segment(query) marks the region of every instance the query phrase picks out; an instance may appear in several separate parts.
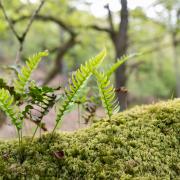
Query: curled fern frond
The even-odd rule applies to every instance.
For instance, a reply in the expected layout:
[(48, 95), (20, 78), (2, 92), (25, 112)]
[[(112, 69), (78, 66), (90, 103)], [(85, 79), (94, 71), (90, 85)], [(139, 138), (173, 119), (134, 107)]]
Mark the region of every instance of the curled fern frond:
[(56, 124), (54, 130), (55, 130), (57, 126), (62, 120), (62, 118), (65, 113), (73, 102), (76, 100), (76, 95), (77, 97), (78, 93), (82, 87), (83, 87), (85, 83), (89, 78), (92, 74), (92, 71), (99, 66), (102, 62), (106, 54), (106, 50), (104, 50), (95, 57), (86, 62), (85, 65), (81, 65), (79, 69), (73, 74), (72, 73), (72, 77), (69, 83), (69, 88), (67, 88), (65, 89), (66, 97), (63, 102), (58, 112), (56, 119)]
[(17, 130), (20, 130), (22, 127), (22, 119), (20, 111), (16, 105), (14, 104), (14, 100), (13, 96), (10, 95), (9, 91), (3, 88), (1, 89), (0, 90), (0, 109), (5, 112), (7, 116), (11, 119), (13, 125), (14, 124), (16, 126)]
[(97, 81), (99, 92), (104, 109), (105, 107), (106, 113), (108, 116), (110, 120), (111, 118), (111, 116), (115, 113), (119, 111), (119, 105), (117, 100), (116, 99), (115, 90), (111, 84), (110, 85), (110, 81), (108, 77), (104, 72), (100, 72), (96, 70), (94, 70), (94, 74), (97, 80)]
[(135, 57), (140, 55), (140, 53), (134, 53), (136, 54), (125, 55), (121, 57), (121, 58), (117, 60), (118, 61), (114, 63), (111, 67), (106, 73), (107, 77), (110, 77), (121, 65), (131, 58)]
[(26, 61), (26, 65), (21, 68), (21, 72), (19, 73), (18, 74), (18, 78), (19, 79), (15, 80), (14, 85), (15, 91), (20, 94), (24, 94), (25, 92), (26, 87), (29, 81), (30, 77), (32, 73), (37, 67), (41, 60), (41, 58), (48, 55), (48, 53), (49, 52), (46, 51), (38, 53), (31, 57)]

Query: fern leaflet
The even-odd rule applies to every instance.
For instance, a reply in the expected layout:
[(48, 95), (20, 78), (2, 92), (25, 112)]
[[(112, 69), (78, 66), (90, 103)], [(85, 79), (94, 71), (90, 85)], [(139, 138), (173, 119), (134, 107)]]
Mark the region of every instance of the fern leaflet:
[(106, 73), (107, 77), (110, 77), (121, 65), (131, 58), (141, 55), (138, 53), (134, 53), (136, 54), (125, 55), (121, 57), (121, 58), (117, 60), (118, 61), (114, 63), (111, 67)]
[(66, 97), (63, 102), (60, 108), (56, 118), (56, 124), (53, 131), (55, 130), (57, 126), (62, 120), (62, 118), (65, 113), (76, 98), (77, 95), (79, 91), (84, 85), (84, 84), (89, 78), (92, 74), (92, 71), (99, 66), (102, 62), (106, 54), (106, 50), (104, 50), (101, 52), (95, 57), (86, 62), (85, 65), (81, 65), (79, 69), (73, 74), (72, 73), (72, 78), (70, 82), (69, 83), (69, 88), (67, 88), (65, 89)]
[(96, 70), (94, 70), (94, 74), (97, 80), (97, 81), (99, 92), (101, 99), (103, 105), (110, 120), (113, 113), (115, 113), (119, 111), (119, 104), (117, 102), (114, 88), (113, 87), (110, 83), (110, 81), (107, 75), (103, 72), (99, 72)]
[(11, 119), (12, 122), (16, 127), (18, 131), (22, 128), (22, 117), (20, 111), (16, 105), (14, 103), (14, 97), (10, 95), (9, 91), (3, 88), (1, 89), (0, 90), (0, 109), (5, 112), (7, 116)]
[(32, 73), (37, 67), (41, 60), (41, 58), (48, 55), (48, 52), (46, 51), (42, 52), (41, 52), (37, 54), (36, 54), (28, 59), (26, 62), (26, 66), (25, 64), (21, 69), (21, 71), (22, 72), (18, 73), (18, 79), (15, 80), (14, 85), (15, 91), (20, 94), (24, 94), (25, 90), (29, 80)]

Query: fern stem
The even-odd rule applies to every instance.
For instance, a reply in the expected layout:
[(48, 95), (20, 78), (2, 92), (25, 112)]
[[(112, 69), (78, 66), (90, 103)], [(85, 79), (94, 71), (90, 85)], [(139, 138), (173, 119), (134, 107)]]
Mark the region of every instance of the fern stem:
[(110, 84), (110, 80), (109, 80), (107, 75), (105, 74), (103, 73), (105, 72), (100, 72), (96, 70), (93, 71), (95, 72), (93, 72), (96, 77), (98, 86), (99, 92), (101, 98), (102, 104), (106, 110), (106, 114), (108, 115), (109, 119), (110, 120), (111, 120), (111, 116), (112, 116), (114, 112), (116, 112), (119, 108), (118, 104), (116, 104), (117, 102), (115, 98), (115, 94), (114, 89)]
[(39, 132), (39, 136), (41, 139), (42, 132), (40, 127)]
[[(81, 85), (80, 84), (76, 90), (75, 88), (74, 94), (71, 96), (70, 97), (68, 100), (68, 103), (65, 104), (63, 108), (64, 108), (64, 110), (61, 114), (60, 118), (59, 119), (61, 120), (62, 117), (68, 108), (70, 103), (71, 102), (72, 102), (74, 97), (79, 89)], [(54, 133), (58, 125), (61, 121), (57, 121), (56, 122), (55, 126), (52, 132), (53, 133)], [(83, 83), (85, 79), (86, 78), (83, 78)]]
[(56, 123), (52, 131), (52, 133), (53, 135), (58, 125), (58, 123)]
[(80, 104), (78, 104), (78, 123), (80, 129), (81, 120), (81, 117)]
[[(105, 102), (105, 104), (108, 104), (108, 102), (106, 98), (106, 96), (104, 92), (105, 91), (101, 91), (103, 98), (103, 99)], [(109, 119), (110, 120), (111, 120), (111, 116), (109, 107), (107, 106), (106, 106)], [(102, 85), (101, 88), (103, 89)]]
[(21, 128), (20, 133), (21, 143), (22, 145), (22, 139), (23, 133), (22, 135), (22, 130)]
[(81, 65), (79, 69), (72, 75), (72, 82), (70, 82), (69, 89), (69, 91), (67, 88), (65, 92), (67, 97), (66, 98), (63, 103), (60, 109), (59, 108), (59, 113), (57, 114), (55, 127), (54, 128), (52, 132), (53, 134), (58, 125), (62, 120), (62, 118), (69, 107), (77, 95), (79, 91), (83, 86), (84, 84), (89, 78), (92, 74), (93, 69), (98, 67), (102, 62), (106, 54), (106, 50), (104, 50), (95, 57), (86, 62), (85, 65)]
[(32, 137), (31, 142), (32, 142), (35, 136), (35, 134), (36, 134), (38, 129), (38, 125), (37, 125)]
[(21, 145), (20, 133), (21, 132), (17, 131), (18, 136), (19, 148)]

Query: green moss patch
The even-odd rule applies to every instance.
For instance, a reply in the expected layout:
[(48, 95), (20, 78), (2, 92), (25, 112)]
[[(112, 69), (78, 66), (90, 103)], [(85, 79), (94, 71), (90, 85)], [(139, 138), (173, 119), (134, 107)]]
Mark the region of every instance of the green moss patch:
[(17, 141), (0, 142), (0, 177), (6, 179), (53, 179), (109, 179), (107, 180), (116, 179), (180, 179), (180, 99), (171, 101), (160, 103), (148, 106), (137, 107), (114, 116), (110, 122), (106, 118), (100, 121), (95, 123), (90, 127), (86, 129), (80, 130), (74, 133), (62, 133), (56, 134), (52, 137), (48, 134), (30, 143), (30, 139), (26, 138), (20, 150)]

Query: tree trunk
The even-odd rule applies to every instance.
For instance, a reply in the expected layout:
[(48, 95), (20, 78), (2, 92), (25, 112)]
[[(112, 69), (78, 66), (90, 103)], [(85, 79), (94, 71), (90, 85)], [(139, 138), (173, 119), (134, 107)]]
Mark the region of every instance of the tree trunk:
[[(127, 86), (126, 85), (127, 80), (126, 71), (126, 65), (125, 63), (123, 64), (116, 70), (115, 75), (116, 88), (123, 87)], [(117, 97), (119, 102), (120, 108), (121, 111), (125, 110), (127, 107), (127, 94), (123, 92), (117, 92)], [(116, 56), (118, 58), (122, 56)]]
[(173, 51), (174, 67), (175, 71), (176, 87), (176, 91), (175, 93), (176, 97), (180, 97), (180, 65), (178, 57), (178, 52), (177, 47), (178, 49), (178, 44), (176, 40), (176, 33), (173, 33), (172, 36), (172, 43)]
[[(116, 52), (116, 59), (117, 59), (121, 58), (125, 53), (126, 55), (128, 40), (128, 15), (127, 0), (121, 0), (121, 6), (122, 6), (120, 14), (121, 20), (119, 28), (119, 30), (116, 35), (116, 39), (114, 40), (114, 44)], [(121, 87), (125, 87), (127, 82), (126, 69), (126, 63), (122, 64), (117, 70), (115, 74), (115, 78), (116, 86), (117, 88)], [(121, 111), (123, 111), (125, 108), (126, 110), (127, 102), (126, 97), (128, 95), (120, 91), (120, 93), (117, 93), (118, 100), (121, 107)]]

